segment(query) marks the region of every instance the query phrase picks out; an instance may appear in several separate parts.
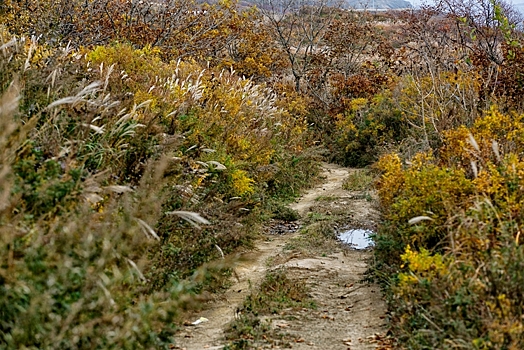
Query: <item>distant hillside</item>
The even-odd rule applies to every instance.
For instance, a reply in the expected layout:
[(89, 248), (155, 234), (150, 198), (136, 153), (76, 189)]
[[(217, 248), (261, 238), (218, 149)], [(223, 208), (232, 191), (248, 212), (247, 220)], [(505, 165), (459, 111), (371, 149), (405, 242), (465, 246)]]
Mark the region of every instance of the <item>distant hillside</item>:
[[(383, 11), (414, 8), (413, 6), (408, 0), (343, 0), (341, 3), (343, 8), (359, 10), (370, 10)], [(264, 7), (271, 0), (239, 0), (239, 6), (242, 8), (246, 8), (255, 5), (259, 7)], [(218, 0), (196, 0), (203, 2), (214, 3)], [(272, 3), (277, 3), (280, 1), (287, 4), (290, 0), (277, 0)], [(315, 0), (305, 0), (305, 3), (315, 4)], [(336, 0), (330, 1), (332, 5), (341, 4)]]
[(379, 10), (389, 10), (400, 9), (413, 8), (412, 4), (408, 1), (404, 0), (346, 0), (346, 4), (348, 8), (358, 9)]

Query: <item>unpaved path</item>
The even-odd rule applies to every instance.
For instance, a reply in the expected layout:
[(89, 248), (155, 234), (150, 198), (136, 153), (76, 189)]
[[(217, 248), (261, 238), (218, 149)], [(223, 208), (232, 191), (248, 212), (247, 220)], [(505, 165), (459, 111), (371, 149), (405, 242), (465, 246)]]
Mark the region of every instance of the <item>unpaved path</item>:
[[(384, 333), (386, 308), (378, 286), (360, 283), (367, 268), (367, 261), (371, 256), (370, 251), (358, 251), (349, 249), (334, 241), (328, 254), (313, 250), (312, 252), (297, 251), (292, 248), (284, 249), (300, 238), (300, 233), (291, 233), (279, 236), (271, 236), (270, 240), (258, 243), (254, 251), (244, 255), (235, 269), (238, 278), (224, 295), (198, 314), (209, 321), (196, 326), (188, 326), (179, 333), (176, 340), (176, 348), (189, 350), (196, 349), (221, 349), (226, 343), (223, 333), (228, 324), (232, 321), (247, 295), (258, 286), (268, 270), (286, 268), (287, 273), (293, 278), (305, 280), (309, 288), (311, 297), (317, 305), (317, 309), (286, 310), (265, 318), (271, 327), (285, 332), (287, 338), (295, 339), (293, 344), (286, 344), (296, 349), (374, 349), (376, 335)], [(377, 215), (369, 198), (365, 199), (357, 193), (344, 190), (341, 186), (351, 170), (331, 164), (323, 164), (325, 179), (322, 184), (310, 190), (296, 203), (291, 206), (304, 217), (315, 215), (329, 214), (333, 211), (347, 213), (350, 225), (361, 227), (372, 227)], [(270, 257), (273, 264), (267, 264)]]

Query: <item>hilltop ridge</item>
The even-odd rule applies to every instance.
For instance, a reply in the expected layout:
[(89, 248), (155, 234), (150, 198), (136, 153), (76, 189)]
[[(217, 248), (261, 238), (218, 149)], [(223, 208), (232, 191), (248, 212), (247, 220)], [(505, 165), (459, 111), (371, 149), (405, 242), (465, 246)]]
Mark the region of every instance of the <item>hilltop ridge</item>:
[(413, 6), (409, 1), (403, 0), (346, 0), (347, 7), (350, 8), (360, 10), (366, 9), (369, 10), (394, 10), (412, 8)]
[[(378, 11), (409, 9), (415, 7), (409, 1), (405, 0), (345, 0), (339, 4), (337, 1), (336, 5), (346, 9)], [(249, 7), (255, 5), (264, 7), (265, 5), (256, 0), (241, 0), (239, 3), (240, 7)], [(285, 0), (281, 2), (285, 4)], [(314, 4), (313, 0), (310, 4)]]

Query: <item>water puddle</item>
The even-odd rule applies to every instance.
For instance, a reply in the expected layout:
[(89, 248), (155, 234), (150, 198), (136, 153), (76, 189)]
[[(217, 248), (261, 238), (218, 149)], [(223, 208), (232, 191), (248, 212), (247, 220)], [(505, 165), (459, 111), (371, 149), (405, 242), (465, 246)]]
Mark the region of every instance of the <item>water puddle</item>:
[(366, 229), (351, 229), (340, 233), (338, 237), (342, 242), (347, 244), (351, 246), (352, 248), (357, 249), (365, 249), (373, 245), (373, 243), (369, 236), (374, 232)]

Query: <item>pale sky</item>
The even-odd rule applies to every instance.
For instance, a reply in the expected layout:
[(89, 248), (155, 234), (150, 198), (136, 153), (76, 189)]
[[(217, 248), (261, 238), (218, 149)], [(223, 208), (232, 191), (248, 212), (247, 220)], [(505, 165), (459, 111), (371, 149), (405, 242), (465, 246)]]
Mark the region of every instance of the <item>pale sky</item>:
[[(423, 2), (420, 0), (408, 0), (412, 5), (416, 7), (420, 5)], [(428, 2), (431, 3), (433, 2)]]

